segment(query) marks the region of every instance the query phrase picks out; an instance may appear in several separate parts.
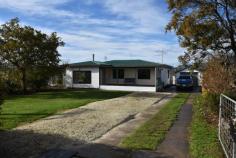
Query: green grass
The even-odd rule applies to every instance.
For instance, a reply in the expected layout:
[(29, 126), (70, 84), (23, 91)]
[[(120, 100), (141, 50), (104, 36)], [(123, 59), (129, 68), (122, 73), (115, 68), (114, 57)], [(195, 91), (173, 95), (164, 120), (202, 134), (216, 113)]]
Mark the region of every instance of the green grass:
[(129, 136), (122, 141), (120, 145), (122, 147), (134, 150), (138, 150), (142, 149), (149, 150), (155, 150), (157, 147), (163, 140), (164, 139), (166, 134), (176, 119), (177, 115), (180, 110), (180, 109), (187, 99), (189, 95), (189, 94), (185, 93), (181, 93), (176, 96), (171, 100), (163, 107), (160, 110), (154, 117), (142, 125), (135, 131)]
[(113, 91), (109, 91), (93, 90), (83, 89), (85, 90), (81, 90), (67, 91), (68, 90), (53, 92), (43, 92), (30, 95), (9, 96), (4, 102), (2, 106), (2, 111), (0, 117), (0, 129), (3, 130), (7, 129), (11, 129), (21, 124), (28, 123), (47, 116), (54, 114), (63, 110), (80, 107), (89, 103), (102, 100), (113, 98), (121, 96), (128, 94), (128, 92)]
[(204, 112), (205, 108), (203, 108), (203, 104), (201, 96), (200, 96), (196, 98), (194, 102), (193, 109), (194, 112), (190, 129), (190, 153), (192, 158), (224, 158), (223, 153), (220, 146), (217, 135), (217, 125), (215, 125), (208, 123), (204, 117)]

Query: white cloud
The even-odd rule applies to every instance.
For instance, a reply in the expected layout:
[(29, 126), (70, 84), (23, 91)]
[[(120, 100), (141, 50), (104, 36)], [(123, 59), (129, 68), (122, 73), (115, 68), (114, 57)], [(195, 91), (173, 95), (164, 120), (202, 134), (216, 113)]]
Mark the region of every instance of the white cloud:
[[(185, 51), (178, 46), (177, 42), (165, 40), (161, 40), (157, 35), (164, 36), (164, 27), (168, 21), (168, 16), (165, 11), (154, 4), (154, 0), (99, 0), (84, 0), (88, 5), (92, 5), (98, 3), (102, 5), (107, 13), (112, 15), (113, 18), (94, 16), (95, 13), (84, 13), (79, 10), (75, 12), (59, 6), (69, 3), (72, 0), (23, 0), (20, 2), (17, 0), (0, 0), (0, 8), (6, 8), (12, 11), (21, 13), (25, 15), (33, 17), (36, 15), (43, 17), (50, 17), (57, 20), (54, 26), (60, 26), (65, 29), (57, 29), (57, 27), (46, 27), (43, 23), (39, 25), (28, 23), (22, 19), (24, 25), (32, 25), (46, 33), (57, 32), (66, 44), (64, 48), (59, 48), (63, 60), (69, 62), (76, 62), (86, 60), (91, 60), (91, 54), (96, 53), (96, 60), (103, 60), (106, 55), (110, 59), (143, 59), (160, 62), (160, 56), (156, 56), (156, 50), (164, 49), (168, 52), (165, 56), (164, 61), (170, 64), (175, 64), (177, 61), (177, 56)], [(157, 37), (149, 39), (149, 35)], [(174, 38), (174, 35), (167, 35)]]
[(64, 61), (75, 62), (86, 60), (91, 60), (91, 54), (94, 53), (96, 54), (96, 60), (104, 60), (105, 55), (110, 59), (144, 59), (152, 61), (161, 62), (161, 58), (157, 55), (156, 50), (166, 50), (167, 53), (164, 57), (165, 63), (173, 64), (177, 63), (177, 58), (184, 50), (178, 46), (178, 44), (155, 40), (146, 42), (147, 41), (140, 41), (137, 39), (136, 41), (128, 42), (117, 41), (115, 42), (112, 40), (107, 40), (107, 38), (102, 38), (93, 36), (93, 38), (88, 37), (84, 36), (79, 36), (72, 34), (62, 33), (64, 34), (60, 34), (65, 41), (69, 41), (70, 46), (66, 46), (65, 48), (60, 48), (60, 52), (62, 53)]
[(56, 6), (61, 5), (65, 3), (71, 1), (69, 0), (29, 0), (21, 0), (23, 1), (15, 0), (0, 0), (0, 8), (7, 8), (14, 11), (17, 11), (21, 12), (25, 14), (40, 15), (48, 15), (50, 14), (52, 16), (73, 16), (73, 13), (69, 11), (62, 10), (56, 9)]
[(54, 18), (58, 18), (62, 23), (71, 25), (72, 24), (84, 24), (88, 25), (89, 24), (114, 26), (117, 25), (125, 25), (129, 26), (128, 22), (127, 21), (119, 20), (110, 20), (99, 18), (94, 18), (90, 16), (92, 15), (81, 13), (78, 7), (78, 12), (74, 12), (63, 9), (58, 9), (58, 6), (65, 4), (73, 0), (22, 0), (20, 3), (19, 0), (0, 0), (0, 8), (6, 8), (15, 12), (19, 12), (26, 15), (29, 15), (36, 16), (34, 15), (43, 16)]
[[(167, 23), (169, 19), (169, 18), (165, 12), (155, 4), (154, 5), (155, 0), (137, 0), (133, 1), (129, 0), (102, 0), (98, 3), (103, 3), (106, 8), (112, 13), (122, 17), (128, 17), (136, 23), (134, 24), (139, 24), (139, 25), (135, 30), (140, 32), (149, 33), (155, 31), (160, 31), (158, 32), (164, 31), (164, 27)], [(94, 0), (90, 0), (89, 3), (90, 5), (92, 2), (97, 3), (99, 2), (95, 0)]]

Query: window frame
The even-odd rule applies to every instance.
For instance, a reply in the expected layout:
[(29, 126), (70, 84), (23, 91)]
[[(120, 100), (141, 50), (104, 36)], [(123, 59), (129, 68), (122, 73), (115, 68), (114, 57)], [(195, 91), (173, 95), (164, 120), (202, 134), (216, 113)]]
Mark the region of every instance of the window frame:
[[(73, 84), (91, 84), (92, 82), (92, 72), (88, 70), (83, 71), (79, 70), (75, 70), (77, 71), (73, 71)], [(86, 73), (84, 74), (86, 78), (87, 77), (89, 76), (90, 77), (88, 79), (84, 79), (86, 80), (81, 82), (79, 78), (80, 77), (80, 73)], [(77, 80), (75, 77), (77, 72), (78, 74)], [(87, 74), (88, 76), (86, 76)]]
[[(151, 78), (151, 69), (144, 68), (142, 69), (138, 69), (138, 79), (141, 80), (150, 80)], [(142, 70), (144, 73), (145, 71), (149, 71), (148, 72), (149, 75), (145, 74), (147, 75), (142, 76), (140, 76), (144, 74), (140, 74)]]
[(117, 79), (117, 69), (112, 69), (112, 77), (113, 79)]
[(112, 75), (113, 79), (124, 79), (125, 75), (125, 70), (123, 69), (112, 69)]

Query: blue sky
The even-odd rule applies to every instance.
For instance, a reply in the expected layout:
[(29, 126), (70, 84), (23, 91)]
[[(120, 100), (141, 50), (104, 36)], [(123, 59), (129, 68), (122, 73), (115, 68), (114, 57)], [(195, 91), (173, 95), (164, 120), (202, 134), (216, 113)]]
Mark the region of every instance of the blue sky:
[(143, 59), (157, 62), (161, 62), (161, 57), (159, 52), (163, 49), (166, 53), (164, 56), (164, 63), (166, 63), (174, 66), (178, 65), (177, 57), (183, 53), (185, 50), (179, 47), (178, 40), (174, 33), (165, 33), (165, 26), (169, 21), (171, 16), (168, 12), (167, 5), (164, 0), (19, 0), (0, 0), (0, 25), (12, 18), (18, 17), (23, 25), (30, 25), (47, 33), (57, 32), (66, 44), (64, 47), (59, 48), (62, 61), (71, 63), (80, 61), (91, 60), (93, 52), (95, 54), (96, 60), (105, 61), (105, 57), (107, 60), (120, 59)]

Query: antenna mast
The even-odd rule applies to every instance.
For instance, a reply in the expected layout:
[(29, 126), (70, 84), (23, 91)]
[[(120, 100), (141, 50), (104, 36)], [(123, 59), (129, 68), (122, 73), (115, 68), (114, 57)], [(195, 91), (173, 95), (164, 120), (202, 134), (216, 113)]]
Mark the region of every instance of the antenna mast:
[(159, 54), (156, 55), (161, 56), (161, 61), (163, 65), (164, 61), (164, 55), (168, 53), (162, 49), (163, 50), (158, 50), (155, 52)]

